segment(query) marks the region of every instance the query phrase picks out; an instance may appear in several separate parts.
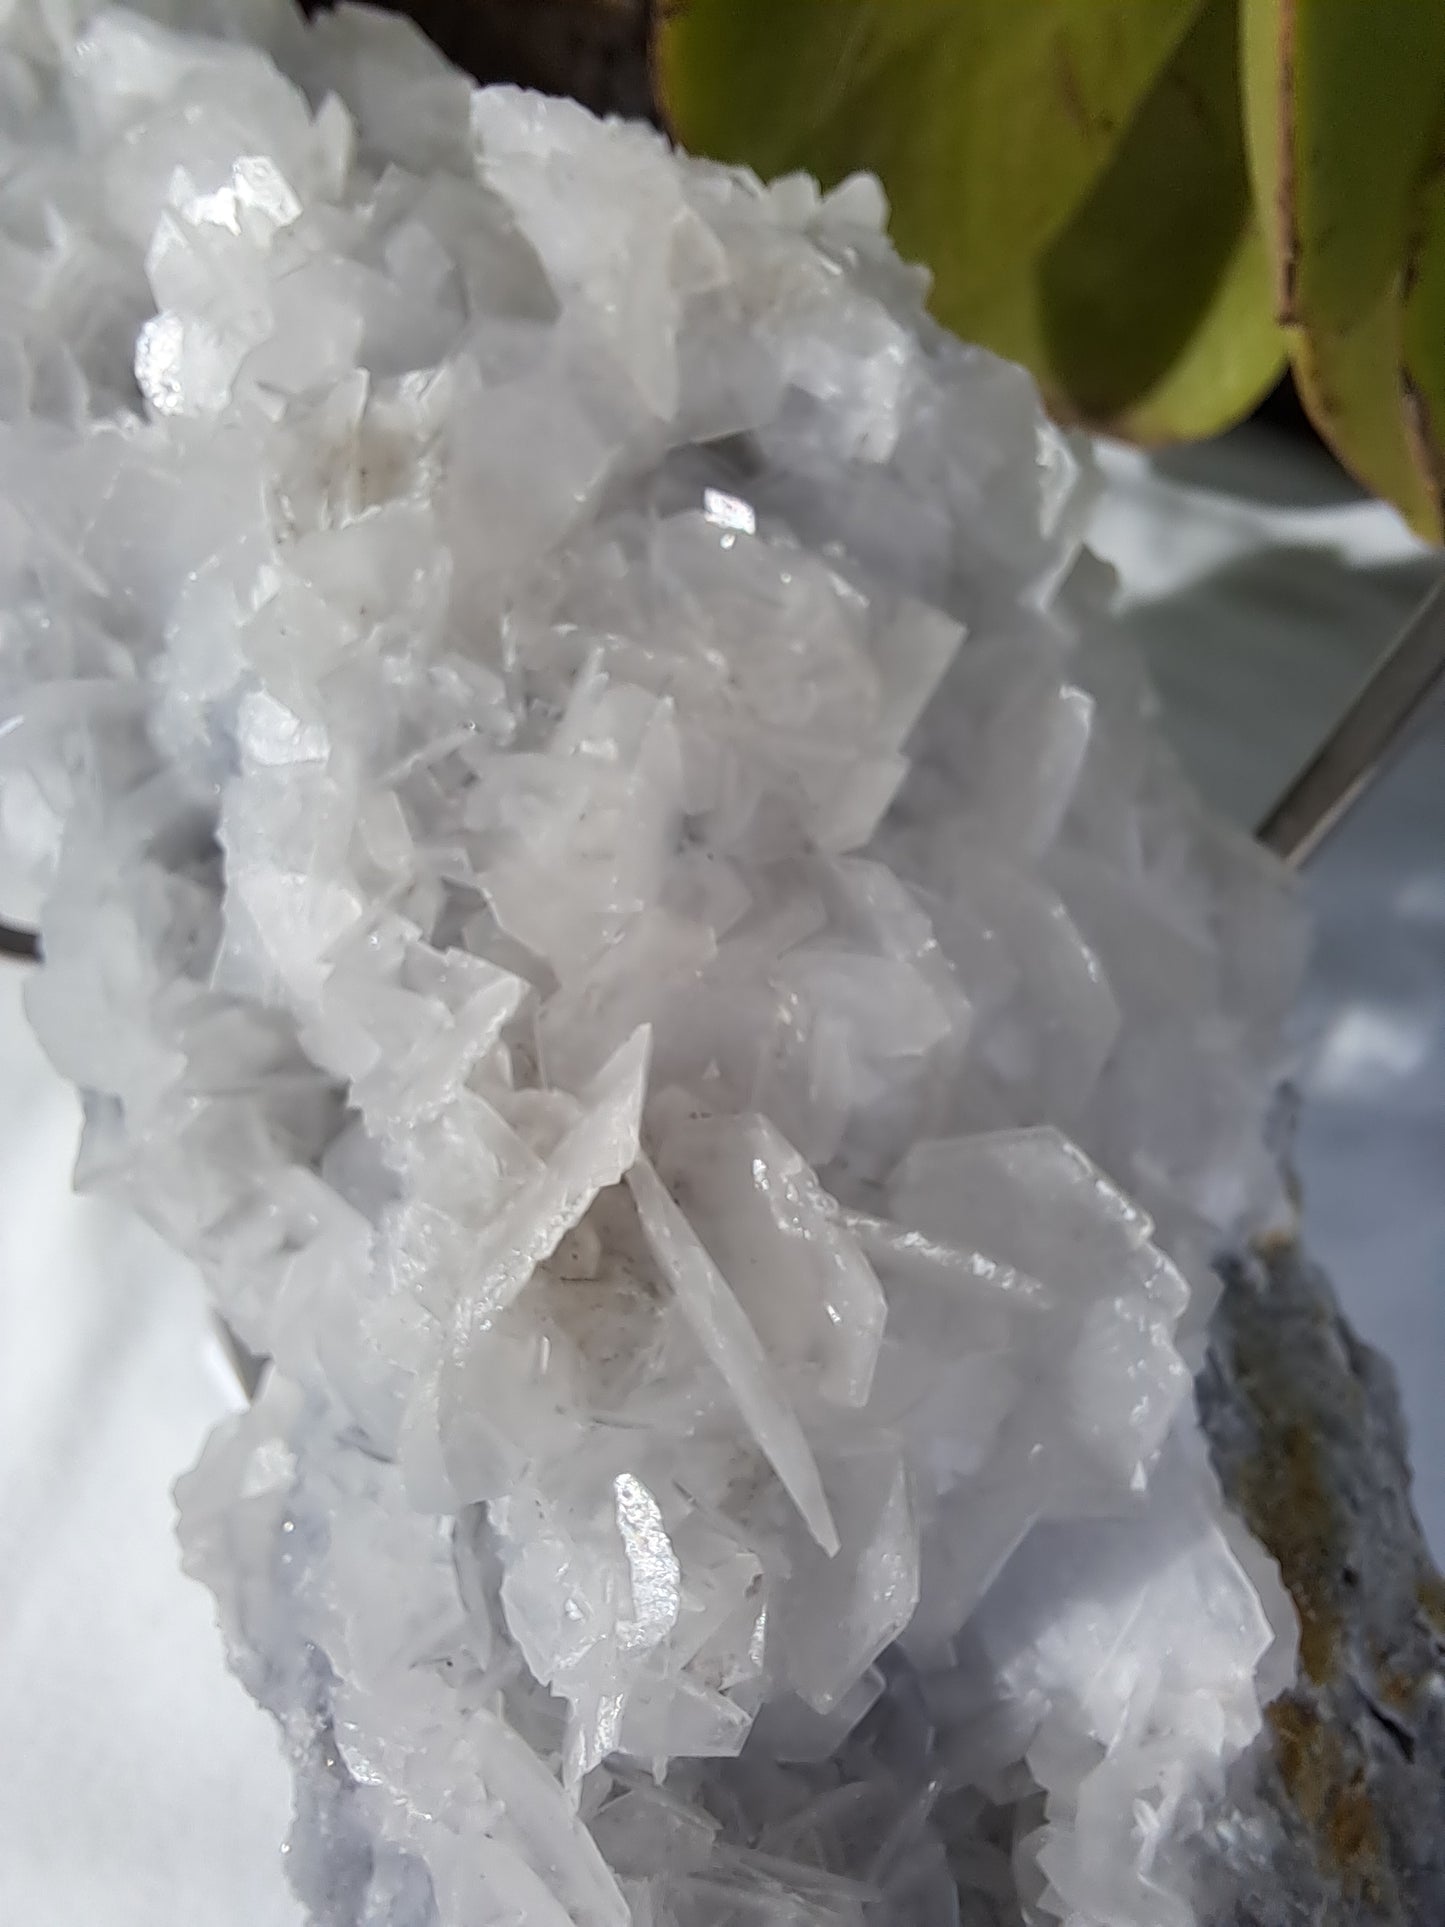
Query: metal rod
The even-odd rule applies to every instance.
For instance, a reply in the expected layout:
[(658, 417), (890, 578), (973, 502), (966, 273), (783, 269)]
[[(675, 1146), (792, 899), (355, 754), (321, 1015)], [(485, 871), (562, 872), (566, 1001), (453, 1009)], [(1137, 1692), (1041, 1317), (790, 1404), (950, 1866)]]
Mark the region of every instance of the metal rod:
[(1258, 825), (1256, 838), (1294, 868), (1302, 866), (1402, 747), (1445, 675), (1445, 580), (1433, 587), (1320, 747)]

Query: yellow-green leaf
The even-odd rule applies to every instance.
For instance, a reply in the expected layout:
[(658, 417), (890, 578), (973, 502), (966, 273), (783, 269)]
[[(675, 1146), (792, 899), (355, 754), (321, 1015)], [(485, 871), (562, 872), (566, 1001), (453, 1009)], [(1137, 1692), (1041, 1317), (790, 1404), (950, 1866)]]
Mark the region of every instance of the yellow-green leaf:
[(934, 311), (963, 334), (976, 333), (976, 318), (1064, 228), (1102, 175), (1130, 121), (1200, 11), (1201, 0), (674, 0), (663, 8), (654, 52), (660, 104), (678, 136), (692, 150), (751, 164), (766, 176), (804, 167), (830, 184), (861, 168), (878, 173), (894, 205), (893, 231), (902, 253), (926, 261), (935, 276)]
[(1241, 0), (1245, 52), (1245, 114), (1256, 201), (1274, 262), (1276, 298), (1303, 399), (1321, 432), (1364, 484), (1395, 502), (1417, 530), (1438, 540), (1442, 532), (1441, 475), (1429, 422), (1438, 419), (1439, 398), (1430, 399), (1445, 339), (1425, 340), (1434, 306), (1430, 247), (1421, 236), (1434, 217), (1428, 181), (1445, 117), (1445, 9), (1435, 0)]
[(1271, 314), (1269, 262), (1253, 217), (1239, 114), (1238, 23), (1235, 0), (1210, 0), (1143, 103), (1087, 201), (1016, 287), (979, 321), (981, 339), (1033, 367), (1055, 412), (1149, 441), (1207, 435), (1247, 412), (1276, 379), (1285, 357), (1284, 339)]
[(1404, 305), (1401, 325), (1406, 432), (1414, 452), (1416, 469), (1437, 511), (1445, 497), (1445, 158), (1442, 154), (1430, 168), (1416, 197), (1412, 235), (1408, 244), (1403, 277)]
[(1246, 96), (1255, 179), (1277, 268), (1281, 318), (1314, 327), (1348, 328), (1369, 313), (1399, 269), (1407, 245), (1412, 197), (1445, 101), (1445, 7), (1436, 0), (1241, 0), (1249, 78)]
[(1398, 275), (1378, 294), (1374, 307), (1349, 329), (1335, 331), (1299, 326), (1288, 331), (1297, 387), (1308, 414), (1344, 464), (1365, 487), (1395, 504), (1412, 527), (1430, 539), (1439, 539), (1440, 497), (1422, 472), (1408, 424), (1403, 383), (1400, 285)]
[(1284, 337), (1273, 320), (1269, 302), (1270, 262), (1253, 221), (1244, 227), (1207, 305), (1169, 372), (1112, 423), (1117, 432), (1143, 443), (1200, 439), (1219, 432), (1247, 416), (1278, 381), (1288, 358)]

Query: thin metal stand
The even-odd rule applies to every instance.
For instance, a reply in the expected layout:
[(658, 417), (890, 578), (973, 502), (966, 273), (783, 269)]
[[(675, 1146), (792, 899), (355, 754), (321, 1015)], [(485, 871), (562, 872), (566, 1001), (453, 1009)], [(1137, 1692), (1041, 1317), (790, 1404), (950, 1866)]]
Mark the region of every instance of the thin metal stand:
[(1445, 580), (1443, 576), (1423, 601), (1383, 660), (1377, 665), (1329, 735), (1260, 823), (1255, 836), (1293, 868), (1301, 867), (1408, 742), (1429, 709), (1431, 697), (1445, 685)]

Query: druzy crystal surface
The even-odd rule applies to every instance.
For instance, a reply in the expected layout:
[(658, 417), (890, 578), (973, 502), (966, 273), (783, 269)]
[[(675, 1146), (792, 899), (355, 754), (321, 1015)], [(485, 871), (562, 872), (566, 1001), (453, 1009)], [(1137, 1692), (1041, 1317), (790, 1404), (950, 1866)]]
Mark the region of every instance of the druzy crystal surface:
[(1027, 377), (928, 322), (922, 277), (892, 254), (875, 184), (758, 180), (677, 157), (655, 133), (511, 90), (474, 91), (397, 19), (348, 7), (310, 27), (259, 0), (146, 17), (16, 0), (0, 17), (0, 829), (40, 912), (45, 956), (27, 1001), (46, 1049), (87, 1096), (79, 1182), (127, 1200), (196, 1262), (222, 1316), (270, 1365), (252, 1407), (219, 1431), (179, 1490), (186, 1565), (214, 1590), (235, 1669), (280, 1725), (298, 1778), (292, 1880), (326, 1927), (954, 1927), (957, 1922), (1189, 1927), (1191, 1840), (1293, 1661), (1291, 1616), (1269, 1562), (1222, 1505), (1190, 1397), (1221, 1250), (1285, 1210), (1264, 1130), (1300, 944), (1293, 905), (1266, 858), (1197, 805), (1156, 733), (1146, 687), (1107, 624), (1107, 573), (1081, 547), (1088, 459), (1045, 422)]

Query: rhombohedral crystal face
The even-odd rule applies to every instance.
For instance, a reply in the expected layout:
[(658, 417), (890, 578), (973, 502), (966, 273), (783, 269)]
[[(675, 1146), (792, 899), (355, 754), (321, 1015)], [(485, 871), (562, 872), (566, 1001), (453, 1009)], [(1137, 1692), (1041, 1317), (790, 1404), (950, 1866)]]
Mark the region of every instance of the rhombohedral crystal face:
[(1221, 1503), (1189, 1396), (1221, 1247), (1284, 1209), (1262, 1131), (1300, 945), (1294, 907), (1269, 861), (1198, 807), (1158, 738), (1145, 685), (1105, 621), (1107, 573), (1080, 548), (1086, 458), (1044, 422), (1024, 374), (936, 330), (866, 178), (830, 193), (685, 161), (653, 133), (509, 90), (473, 91), (397, 19), (348, 8), (310, 28), (263, 0), (183, 8), (187, 24), (16, 0), (0, 24), (1, 823), (41, 913), (45, 959), (27, 1000), (46, 1049), (87, 1096), (79, 1182), (127, 1200), (196, 1262), (222, 1316), (272, 1367), (179, 1487), (185, 1563), (214, 1590), (235, 1669), (282, 1727), (299, 1786), (291, 1875), (317, 1922), (376, 1927), (953, 1927), (958, 1921), (1178, 1927), (1193, 1920), (1187, 1843), (1293, 1661), (1291, 1616), (1270, 1565)]

